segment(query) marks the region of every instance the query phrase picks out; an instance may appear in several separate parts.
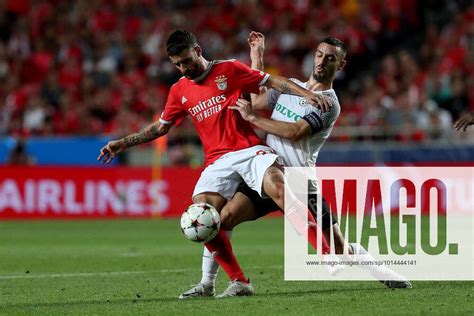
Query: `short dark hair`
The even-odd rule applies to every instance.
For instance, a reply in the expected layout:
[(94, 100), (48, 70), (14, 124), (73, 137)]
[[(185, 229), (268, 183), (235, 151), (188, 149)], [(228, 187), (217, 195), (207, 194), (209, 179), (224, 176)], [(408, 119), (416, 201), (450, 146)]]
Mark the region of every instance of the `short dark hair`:
[(175, 56), (181, 54), (184, 49), (193, 48), (198, 45), (196, 38), (192, 33), (186, 30), (176, 30), (168, 36), (167, 45), (167, 50), (168, 56)]
[(329, 45), (334, 46), (340, 49), (343, 53), (343, 59), (347, 54), (347, 48), (344, 42), (337, 38), (329, 36), (325, 37), (320, 43), (325, 43)]

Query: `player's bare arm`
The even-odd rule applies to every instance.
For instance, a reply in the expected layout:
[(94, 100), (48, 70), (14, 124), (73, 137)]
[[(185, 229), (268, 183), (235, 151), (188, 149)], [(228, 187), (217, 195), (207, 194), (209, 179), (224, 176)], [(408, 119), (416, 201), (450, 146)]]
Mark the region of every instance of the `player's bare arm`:
[(309, 90), (302, 87), (295, 83), (291, 81), (287, 78), (275, 75), (270, 75), (264, 86), (275, 89), (283, 93), (297, 95), (303, 97), (311, 104), (319, 108), (324, 112), (328, 112), (332, 106), (329, 99), (321, 95), (316, 94)]
[[(264, 71), (264, 63), (263, 59), (265, 47), (265, 38), (263, 34), (258, 32), (253, 31), (249, 34), (248, 41), (250, 48), (251, 69), (254, 69)], [(251, 94), (251, 101), (252, 105), (255, 109), (262, 110), (268, 109), (268, 105), (266, 93), (267, 93), (267, 87), (261, 86), (259, 94)]]
[[(312, 104), (320, 108), (324, 112), (330, 111), (331, 103), (324, 96), (316, 95), (309, 90), (303, 88), (286, 78), (272, 75), (268, 79), (264, 86), (273, 88), (283, 93), (300, 95), (305, 98)], [(248, 41), (250, 48), (251, 68), (259, 70), (263, 70), (264, 66), (263, 59), (265, 39), (264, 34), (253, 31), (249, 34)], [(262, 91), (258, 96), (254, 95), (251, 96), (253, 106), (257, 109), (267, 109), (266, 93), (266, 89)]]
[(474, 111), (470, 111), (472, 112), (467, 113), (462, 116), (455, 122), (454, 127), (455, 129), (459, 131), (462, 129), (463, 132), (465, 132), (468, 126), (474, 124)]
[(238, 99), (235, 106), (229, 108), (239, 111), (242, 117), (254, 125), (271, 134), (293, 141), (297, 141), (303, 138), (311, 136), (311, 127), (305, 120), (301, 119), (294, 123), (278, 121), (263, 117), (257, 114), (251, 104), (246, 100), (242, 99)]
[(250, 48), (250, 58), (252, 63), (251, 68), (259, 70), (264, 70), (264, 63), (263, 58), (265, 47), (265, 38), (263, 34), (258, 32), (253, 31), (249, 34), (248, 41)]
[(148, 142), (158, 138), (168, 133), (172, 125), (170, 124), (163, 124), (159, 121), (151, 124), (146, 127), (140, 131), (126, 136), (120, 139), (110, 141), (100, 150), (100, 154), (97, 159), (104, 164), (108, 164), (114, 159), (116, 155), (130, 147)]

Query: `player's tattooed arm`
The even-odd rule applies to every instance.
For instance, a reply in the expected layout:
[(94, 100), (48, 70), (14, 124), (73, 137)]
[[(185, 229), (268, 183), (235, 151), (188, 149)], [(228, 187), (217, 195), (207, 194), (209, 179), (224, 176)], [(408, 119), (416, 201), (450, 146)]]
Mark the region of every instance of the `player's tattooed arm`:
[(329, 99), (321, 95), (316, 94), (309, 90), (300, 86), (294, 82), (291, 81), (287, 78), (275, 75), (271, 75), (267, 80), (264, 85), (268, 87), (273, 88), (286, 94), (292, 94), (297, 95), (303, 97), (311, 104), (321, 109), (322, 112), (328, 112), (332, 105)]
[(148, 142), (162, 136), (160, 133), (159, 125), (163, 125), (158, 122), (151, 124), (142, 130), (140, 132), (129, 135), (123, 138), (123, 140), (127, 148), (130, 147)]
[(292, 92), (290, 87), (289, 86), (287, 82), (283, 82), (281, 86), (280, 92), (281, 91), (283, 93), (290, 93)]
[(163, 124), (159, 122), (154, 122), (139, 132), (131, 134), (120, 139), (110, 141), (100, 150), (100, 154), (97, 159), (104, 164), (108, 164), (114, 159), (116, 155), (130, 147), (148, 142), (155, 139), (167, 134), (170, 129), (172, 125), (170, 124)]

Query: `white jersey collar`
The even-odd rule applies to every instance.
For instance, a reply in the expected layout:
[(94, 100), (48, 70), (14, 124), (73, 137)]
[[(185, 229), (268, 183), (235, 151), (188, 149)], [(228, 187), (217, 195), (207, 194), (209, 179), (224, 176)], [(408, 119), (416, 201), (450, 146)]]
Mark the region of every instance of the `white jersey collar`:
[[(330, 92), (334, 92), (334, 90), (332, 87), (331, 89), (321, 90), (312, 90), (310, 91), (318, 93), (327, 92), (325, 91)], [(305, 81), (307, 82), (302, 82), (302, 83), (307, 90), (308, 88), (307, 86), (309, 81)]]

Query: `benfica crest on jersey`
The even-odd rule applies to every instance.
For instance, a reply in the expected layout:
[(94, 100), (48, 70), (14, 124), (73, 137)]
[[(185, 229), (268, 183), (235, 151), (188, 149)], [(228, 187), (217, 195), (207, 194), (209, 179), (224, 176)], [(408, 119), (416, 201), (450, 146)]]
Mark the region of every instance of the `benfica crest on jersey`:
[(215, 81), (219, 90), (225, 90), (227, 87), (227, 78), (223, 75), (216, 77)]

